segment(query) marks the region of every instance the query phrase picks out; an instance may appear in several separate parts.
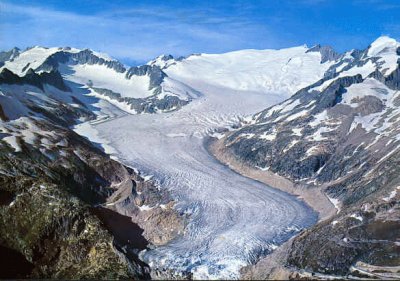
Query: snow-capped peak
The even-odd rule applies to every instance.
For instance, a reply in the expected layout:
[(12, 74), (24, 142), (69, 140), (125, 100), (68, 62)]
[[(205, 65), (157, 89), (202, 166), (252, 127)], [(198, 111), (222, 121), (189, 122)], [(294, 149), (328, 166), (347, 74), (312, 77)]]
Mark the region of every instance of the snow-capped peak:
[(168, 54), (163, 54), (148, 62), (147, 65), (151, 65), (151, 66), (155, 65), (161, 68), (162, 69), (167, 67), (173, 63), (175, 62), (174, 58), (172, 55)]
[(15, 52), (15, 55), (10, 58), (10, 60), (6, 61), (2, 68), (6, 68), (20, 76), (24, 76), (29, 69), (36, 69), (43, 65), (48, 58), (56, 53), (61, 52), (75, 54), (82, 52), (88, 52), (94, 56), (105, 61), (115, 62), (116, 60), (105, 54), (94, 51), (89, 49), (81, 50), (76, 48), (66, 47), (50, 47), (50, 48), (39, 46), (34, 46), (27, 49), (21, 52)]
[(115, 59), (108, 55), (108, 54), (95, 51), (89, 49), (92, 53), (94, 55), (107, 61), (116, 61), (116, 59)]
[(59, 51), (59, 48), (47, 48), (36, 46), (31, 48), (24, 50), (26, 51), (21, 52), (10, 61), (6, 61), (3, 67), (8, 69), (18, 75), (23, 76), (29, 68), (35, 69), (44, 63), (47, 58), (53, 54)]
[(398, 54), (398, 50), (400, 47), (400, 43), (394, 39), (387, 36), (382, 36), (377, 39), (369, 46), (367, 54), (367, 58), (376, 57), (380, 58), (377, 61), (378, 67), (383, 74), (387, 75), (393, 72), (397, 68), (398, 64), (399, 55)]
[(400, 46), (400, 43), (398, 42), (394, 39), (387, 36), (382, 36), (378, 38), (377, 38), (369, 47), (367, 55), (371, 57), (376, 56), (380, 54), (384, 51), (385, 53), (388, 52), (395, 50), (396, 48)]

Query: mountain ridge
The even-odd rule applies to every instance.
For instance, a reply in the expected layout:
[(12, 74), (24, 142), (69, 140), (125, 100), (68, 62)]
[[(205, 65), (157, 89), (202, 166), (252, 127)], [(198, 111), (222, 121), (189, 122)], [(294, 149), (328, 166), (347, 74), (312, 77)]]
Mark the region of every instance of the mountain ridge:
[[(353, 50), (340, 55), (328, 47), (315, 46), (310, 48), (302, 46), (279, 50), (245, 50), (220, 54), (203, 54), (175, 59), (169, 55), (163, 55), (142, 66), (128, 67), (115, 60), (87, 49), (49, 48), (33, 47), (25, 54), (16, 49), (0, 53), (0, 96), (1, 138), (0, 155), (4, 156), (2, 181), (12, 183), (11, 163), (23, 163), (22, 168), (39, 167), (51, 174), (64, 176), (63, 172), (79, 171), (81, 176), (75, 179), (74, 186), (79, 194), (71, 193), (80, 200), (92, 193), (106, 201), (107, 206), (134, 219), (143, 229), (144, 236), (154, 245), (164, 245), (184, 232), (190, 217), (175, 210), (170, 194), (162, 192), (134, 171), (114, 161), (116, 154), (106, 155), (106, 143), (91, 143), (71, 131), (74, 126), (95, 124), (129, 115), (152, 114), (167, 116), (171, 119), (178, 118), (176, 112), (191, 111), (184, 118), (197, 121), (193, 138), (214, 136), (220, 140), (227, 154), (261, 172), (268, 170), (289, 179), (297, 185), (324, 192), (337, 208), (337, 214), (302, 232), (294, 238), (281, 267), (291, 270), (288, 276), (296, 278), (311, 276), (339, 276), (345, 278), (373, 276), (390, 276), (390, 267), (398, 261), (399, 191), (400, 181), (396, 165), (400, 158), (400, 110), (399, 42), (387, 37), (380, 37), (365, 50)], [(124, 259), (131, 256), (125, 248), (116, 252), (124, 262), (118, 261), (121, 276), (146, 276), (148, 266)], [(15, 194), (15, 202), (1, 207), (4, 216), (8, 218), (14, 204), (32, 192), (22, 181), (35, 182), (35, 178), (25, 178), (20, 170), (15, 171), (22, 183), (16, 193), (11, 183), (6, 191)], [(58, 196), (57, 187), (62, 191), (62, 203), (71, 195), (65, 185), (46, 177), (46, 188), (34, 185), (34, 196), (45, 197), (50, 193)], [(236, 109), (251, 93), (253, 98), (273, 105), (249, 117)], [(30, 246), (16, 246), (11, 237), (0, 241), (25, 254), (29, 262), (38, 262), (32, 256)], [(100, 184), (83, 172), (93, 168), (105, 181)], [(192, 110), (207, 99), (218, 103), (218, 107)], [(263, 279), (273, 276), (271, 272), (264, 272), (260, 263), (253, 268)], [(176, 276), (160, 265), (152, 270), (163, 276)], [(186, 133), (167, 132), (166, 138), (185, 138)], [(102, 165), (109, 167), (122, 177), (115, 178), (103, 169)], [(198, 271), (185, 272), (189, 278), (193, 273), (204, 274), (201, 263)], [(84, 181), (90, 182), (91, 190), (81, 189)], [(78, 276), (100, 276), (81, 271)], [(32, 157), (25, 157), (28, 151), (39, 158), (38, 162)], [(34, 276), (56, 276), (51, 272), (38, 274)], [(223, 98), (235, 99), (235, 95), (241, 97), (234, 103)], [(235, 272), (228, 268), (227, 276), (234, 276)], [(172, 233), (165, 227), (169, 224), (174, 225)], [(257, 253), (249, 252), (249, 256), (254, 260)], [(40, 252), (47, 255), (45, 243)], [(373, 272), (378, 268), (388, 275)], [(59, 139), (67, 136), (68, 144)], [(221, 268), (212, 268), (212, 275)], [(128, 266), (137, 268), (129, 272)], [(205, 103), (205, 107), (214, 105)]]
[[(400, 156), (399, 105), (399, 75), (400, 68), (398, 54), (400, 43), (387, 37), (380, 37), (364, 51), (346, 53), (343, 57), (347, 62), (340, 62), (331, 67), (337, 68), (346, 63), (338, 72), (329, 70), (323, 79), (297, 92), (289, 99), (256, 114), (243, 123), (241, 128), (226, 135), (223, 139), (226, 150), (239, 160), (255, 168), (271, 171), (291, 180), (296, 184), (322, 189), (338, 208), (338, 214), (327, 220), (319, 223), (294, 239), (285, 265), (305, 269), (311, 273), (323, 276), (336, 275), (346, 278), (353, 276), (380, 276), (368, 270), (368, 264), (381, 266), (395, 263), (399, 260), (397, 240), (381, 238), (381, 244), (369, 245), (371, 239), (379, 239), (379, 233), (372, 234), (372, 229), (384, 227), (385, 219), (393, 224), (386, 231), (398, 237), (396, 229), (399, 204), (397, 190), (400, 180), (397, 174), (396, 164)], [(371, 235), (367, 235), (364, 229), (370, 229)], [(347, 254), (345, 261), (339, 258)], [(297, 278), (306, 275), (300, 272)], [(348, 54), (355, 55), (348, 60)]]

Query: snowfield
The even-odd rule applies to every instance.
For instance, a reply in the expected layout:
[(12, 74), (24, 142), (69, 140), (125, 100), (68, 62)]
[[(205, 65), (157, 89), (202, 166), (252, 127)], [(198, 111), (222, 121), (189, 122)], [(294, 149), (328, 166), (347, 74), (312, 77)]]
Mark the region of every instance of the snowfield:
[[(317, 219), (317, 214), (297, 198), (237, 174), (214, 159), (205, 148), (204, 142), (217, 128), (228, 127), (236, 123), (238, 119), (254, 113), (285, 99), (306, 83), (313, 82), (321, 78), (328, 65), (320, 63), (320, 53), (305, 53), (306, 48), (299, 47), (278, 51), (260, 51), (256, 56), (252, 50), (247, 57), (239, 52), (220, 55), (201, 55), (173, 64), (165, 70), (169, 77), (185, 83), (200, 93), (199, 97), (178, 111), (160, 114), (127, 115), (91, 126), (97, 130), (97, 134), (80, 126), (79, 134), (95, 135), (97, 143), (101, 140), (114, 149), (113, 154), (124, 163), (135, 168), (148, 175), (153, 175), (152, 179), (162, 188), (168, 189), (177, 203), (176, 207), (179, 211), (188, 215), (189, 221), (184, 234), (166, 245), (149, 250), (141, 253), (141, 258), (153, 268), (162, 269), (170, 269), (177, 272), (192, 271), (194, 279), (224, 279), (239, 278), (239, 268), (254, 262), (262, 255), (267, 253), (301, 229), (311, 226)], [(254, 66), (261, 76), (253, 77), (250, 67), (252, 57)], [(210, 61), (209, 56), (218, 56)]]
[[(192, 81), (195, 80), (212, 85), (235, 91), (248, 91), (267, 94), (276, 93), (284, 95), (289, 93), (293, 93), (307, 86), (323, 77), (324, 72), (334, 63), (329, 62), (320, 65), (321, 55), (319, 52), (307, 52), (308, 48), (305, 46), (301, 46), (278, 50), (243, 50), (220, 54), (209, 54), (193, 55), (182, 61), (171, 65), (164, 71), (170, 76), (179, 76), (180, 80), (184, 82), (188, 80)], [(165, 65), (165, 62), (161, 63), (157, 62), (153, 62), (161, 67)]]
[(153, 95), (153, 91), (149, 90), (149, 83), (150, 79), (147, 75), (139, 76), (133, 75), (130, 79), (126, 79), (125, 73), (119, 73), (112, 69), (104, 65), (81, 65), (68, 66), (62, 66), (63, 73), (68, 73), (63, 77), (67, 80), (84, 85), (91, 81), (95, 87), (108, 89), (114, 92), (119, 93), (124, 97), (143, 98)]
[[(29, 68), (35, 69), (41, 65), (42, 65), (46, 58), (55, 53), (64, 49), (55, 47), (51, 48), (47, 48), (36, 46), (23, 52), (17, 57), (10, 61), (6, 61), (4, 66), (0, 67), (0, 71), (5, 68), (6, 68), (13, 72), (21, 77), (25, 75)], [(69, 52), (77, 52), (80, 50), (74, 49), (70, 49)]]

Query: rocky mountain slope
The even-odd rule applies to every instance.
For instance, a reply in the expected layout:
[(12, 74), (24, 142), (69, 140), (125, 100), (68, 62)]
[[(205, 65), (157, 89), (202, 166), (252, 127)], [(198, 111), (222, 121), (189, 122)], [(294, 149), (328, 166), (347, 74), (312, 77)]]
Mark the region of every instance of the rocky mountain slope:
[[(7, 250), (1, 251), (1, 260), (10, 265), (0, 272), (3, 278), (27, 277), (78, 278), (112, 278), (145, 276), (147, 271), (146, 266), (126, 259), (118, 243), (93, 213), (91, 207), (104, 202), (108, 196), (118, 190), (111, 185), (130, 177), (127, 169), (110, 159), (86, 140), (69, 130), (43, 119), (28, 117), (20, 118), (1, 122), (1, 132), (2, 138), (0, 150), (1, 163), (0, 167), (1, 197), (0, 215), (2, 223), (0, 238), (1, 247)], [(7, 252), (13, 253), (20, 257), (9, 260)], [(23, 270), (19, 270), (19, 265), (26, 263)], [(9, 118), (6, 114), (3, 119)]]
[[(257, 114), (243, 122), (242, 128), (226, 134), (223, 140), (226, 150), (239, 160), (252, 167), (278, 174), (293, 181), (299, 188), (305, 186), (310, 189), (322, 189), (337, 209), (337, 215), (319, 223), (295, 238), (285, 263), (287, 267), (305, 270), (311, 274), (335, 275), (345, 277), (357, 276), (366, 278), (373, 276), (387, 278), (396, 276), (389, 267), (400, 265), (400, 219), (399, 199), (400, 179), (398, 165), (400, 158), (400, 43), (388, 37), (380, 37), (364, 51), (353, 50), (335, 58), (335, 62), (326, 72), (322, 79), (298, 91), (290, 98)], [(304, 273), (296, 277), (308, 276)]]

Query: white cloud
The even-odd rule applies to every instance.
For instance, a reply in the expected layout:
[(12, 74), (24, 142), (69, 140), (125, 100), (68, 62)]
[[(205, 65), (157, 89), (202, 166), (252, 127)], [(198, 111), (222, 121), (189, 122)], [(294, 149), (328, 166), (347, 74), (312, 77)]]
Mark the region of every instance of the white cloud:
[[(71, 45), (80, 48), (90, 48), (107, 53), (118, 58), (127, 58), (141, 61), (145, 61), (162, 53), (171, 53), (175, 55), (185, 55), (195, 52), (221, 52), (243, 48), (247, 46), (257, 47), (267, 40), (271, 46), (275, 43), (272, 39), (273, 37), (266, 26), (262, 26), (243, 17), (219, 15), (216, 11), (210, 9), (201, 11), (182, 9), (173, 11), (160, 7), (112, 10), (92, 15), (85, 15), (69, 12), (61, 11), (35, 6), (23, 6), (4, 2), (1, 6), (3, 20), (0, 24), (1, 37), (0, 48), (4, 49), (16, 46), (22, 47), (34, 45), (57, 46)], [(260, 35), (266, 36), (260, 39)]]

